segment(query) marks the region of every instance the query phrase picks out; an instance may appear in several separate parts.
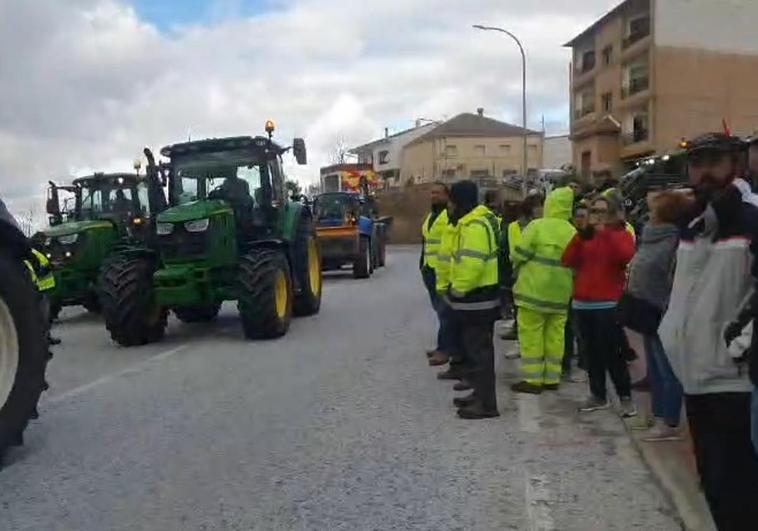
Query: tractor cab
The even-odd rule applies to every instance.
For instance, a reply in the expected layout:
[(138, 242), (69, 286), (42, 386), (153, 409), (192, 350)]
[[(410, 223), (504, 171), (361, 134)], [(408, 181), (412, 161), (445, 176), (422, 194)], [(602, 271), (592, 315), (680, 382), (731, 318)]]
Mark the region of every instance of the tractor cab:
[(364, 198), (357, 193), (339, 192), (320, 194), (314, 201), (314, 211), (318, 226), (324, 226), (329, 227), (347, 225), (357, 225), (359, 219), (366, 203)]

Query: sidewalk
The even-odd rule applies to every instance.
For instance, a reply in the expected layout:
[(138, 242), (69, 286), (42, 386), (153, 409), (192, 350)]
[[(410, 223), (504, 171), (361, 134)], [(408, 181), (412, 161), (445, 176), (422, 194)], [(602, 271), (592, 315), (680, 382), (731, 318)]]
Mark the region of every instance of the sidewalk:
[[(700, 489), (694, 461), (694, 456), (689, 438), (681, 442), (671, 442), (649, 443), (640, 441), (643, 433), (632, 431), (626, 423), (626, 432), (661, 489), (665, 492), (679, 515), (685, 531), (716, 531), (706, 501)], [(512, 342), (501, 340), (498, 336), (500, 322), (495, 325), (495, 348), (497, 359), (496, 363), (513, 379), (516, 375), (519, 360), (503, 361), (503, 354), (514, 346)], [(586, 392), (585, 384), (571, 384), (564, 392)], [(625, 422), (616, 417), (621, 424)], [(616, 415), (609, 411), (607, 415)]]

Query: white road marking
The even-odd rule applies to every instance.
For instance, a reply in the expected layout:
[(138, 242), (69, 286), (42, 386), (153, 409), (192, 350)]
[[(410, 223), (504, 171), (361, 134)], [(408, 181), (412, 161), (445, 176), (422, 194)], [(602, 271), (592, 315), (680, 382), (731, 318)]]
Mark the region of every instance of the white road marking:
[(41, 403), (45, 406), (50, 405), (56, 405), (81, 395), (95, 388), (124, 376), (141, 372), (147, 368), (151, 364), (165, 360), (187, 348), (189, 344), (184, 344), (163, 352), (120, 371), (106, 375), (93, 381), (88, 383), (53, 396)]

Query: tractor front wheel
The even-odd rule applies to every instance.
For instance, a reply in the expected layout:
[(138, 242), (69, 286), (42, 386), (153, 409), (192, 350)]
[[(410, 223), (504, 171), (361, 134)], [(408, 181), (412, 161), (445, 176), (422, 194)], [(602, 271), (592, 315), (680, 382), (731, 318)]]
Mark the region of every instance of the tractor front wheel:
[(293, 312), (293, 291), (291, 273), (288, 263), (282, 252), (269, 249), (254, 249), (241, 257), (238, 274), (239, 290), (238, 308), (242, 322), (244, 334), (249, 339), (271, 339), (283, 336), (288, 330)]
[(167, 310), (155, 303), (152, 278), (155, 267), (152, 260), (140, 257), (110, 262), (101, 272), (99, 282), (101, 296), (100, 301), (106, 326), (113, 340), (123, 346), (136, 346), (158, 341), (163, 338), (167, 322)]
[(7, 447), (22, 443), (24, 431), (30, 419), (36, 418), (36, 407), (41, 393), (46, 389), (45, 374), (48, 358), (47, 323), (44, 322), (38, 293), (21, 261), (15, 261), (3, 256), (0, 259), (0, 302), (0, 458)]
[(309, 216), (302, 216), (299, 225), (295, 243), (295, 254), (293, 267), (300, 289), (294, 300), (294, 314), (298, 316), (305, 316), (317, 314), (320, 309), (322, 289), (322, 267), (320, 250), (313, 221)]
[(184, 323), (195, 323), (210, 322), (216, 318), (221, 308), (221, 304), (213, 304), (215, 305), (193, 307), (191, 308), (175, 308), (173, 311), (177, 318)]
[(370, 239), (362, 235), (359, 240), (359, 244), (358, 255), (355, 257), (353, 265), (353, 276), (357, 279), (364, 279), (370, 276), (372, 269), (372, 259), (370, 245)]

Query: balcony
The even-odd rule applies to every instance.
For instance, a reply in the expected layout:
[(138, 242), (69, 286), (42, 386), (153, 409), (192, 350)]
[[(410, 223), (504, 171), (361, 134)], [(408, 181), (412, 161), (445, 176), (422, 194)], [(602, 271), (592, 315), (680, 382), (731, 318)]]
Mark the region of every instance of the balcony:
[(621, 139), (623, 146), (628, 146), (649, 140), (649, 130), (640, 128), (635, 130), (631, 132), (624, 133), (621, 135)]
[(588, 54), (583, 58), (582, 63), (577, 70), (577, 73), (581, 75), (587, 73), (591, 71), (595, 68), (596, 64), (596, 60), (594, 52), (592, 54)]
[(596, 109), (594, 104), (586, 105), (582, 108), (576, 109), (575, 114), (575, 119), (578, 120), (587, 116), (594, 113)]
[(650, 18), (644, 19), (645, 21), (635, 26), (631, 33), (623, 40), (622, 47), (624, 50), (632, 46), (636, 43), (644, 39), (650, 35)]
[(649, 89), (650, 83), (649, 76), (642, 77), (636, 78), (630, 80), (629, 85), (622, 87), (622, 99), (630, 97), (641, 92), (645, 91)]

